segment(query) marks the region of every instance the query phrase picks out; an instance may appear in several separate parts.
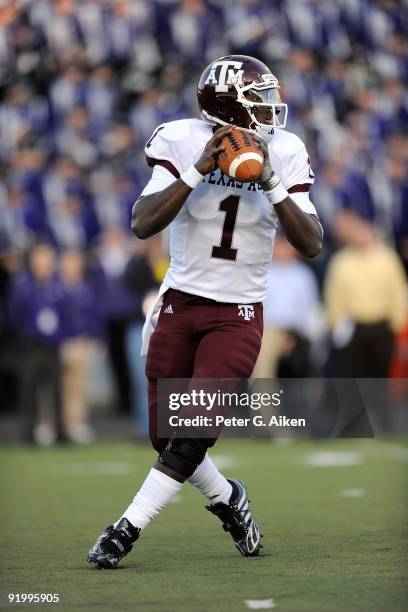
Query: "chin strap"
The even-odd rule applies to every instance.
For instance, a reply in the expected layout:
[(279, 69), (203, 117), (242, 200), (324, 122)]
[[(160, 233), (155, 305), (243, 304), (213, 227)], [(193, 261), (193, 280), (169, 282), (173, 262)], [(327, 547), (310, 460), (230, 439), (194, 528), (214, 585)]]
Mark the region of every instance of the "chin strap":
[(253, 122), (251, 125), (251, 130), (256, 132), (259, 136), (261, 138), (266, 142), (270, 142), (272, 140), (274, 133), (274, 129), (272, 126), (268, 127)]

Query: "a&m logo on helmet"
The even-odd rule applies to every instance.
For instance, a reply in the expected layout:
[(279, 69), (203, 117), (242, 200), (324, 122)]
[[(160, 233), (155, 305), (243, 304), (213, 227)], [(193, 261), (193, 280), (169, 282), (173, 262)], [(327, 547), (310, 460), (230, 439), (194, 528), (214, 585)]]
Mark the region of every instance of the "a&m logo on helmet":
[(215, 92), (228, 92), (229, 86), (236, 82), (241, 86), (243, 82), (243, 69), (241, 70), (243, 62), (228, 60), (221, 60), (213, 63), (204, 85), (215, 85)]

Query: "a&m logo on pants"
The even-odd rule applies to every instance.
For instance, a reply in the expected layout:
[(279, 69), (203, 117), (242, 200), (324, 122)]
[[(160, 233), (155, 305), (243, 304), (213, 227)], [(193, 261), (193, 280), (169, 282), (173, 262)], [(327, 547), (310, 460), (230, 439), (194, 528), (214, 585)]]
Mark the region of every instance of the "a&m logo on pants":
[(244, 317), (244, 320), (249, 321), (249, 320), (254, 318), (255, 317), (254, 306), (252, 305), (238, 305), (238, 316), (243, 317)]

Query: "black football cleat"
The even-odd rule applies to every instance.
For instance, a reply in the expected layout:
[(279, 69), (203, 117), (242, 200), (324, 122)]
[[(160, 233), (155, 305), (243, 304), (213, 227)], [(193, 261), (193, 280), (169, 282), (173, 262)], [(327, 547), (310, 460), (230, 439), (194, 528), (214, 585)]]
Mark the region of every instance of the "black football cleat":
[(235, 546), (243, 556), (257, 556), (262, 546), (260, 541), (262, 536), (259, 527), (254, 521), (250, 510), (246, 487), (241, 481), (228, 479), (233, 488), (233, 492), (228, 505), (221, 502), (205, 507), (212, 513), (220, 518), (224, 531), (229, 532), (233, 538)]
[(96, 564), (99, 569), (112, 569), (116, 568), (120, 560), (132, 550), (133, 544), (139, 537), (140, 533), (140, 529), (133, 527), (126, 518), (122, 518), (116, 527), (112, 525), (108, 527), (98, 538), (96, 542), (89, 552), (87, 558), (87, 562)]

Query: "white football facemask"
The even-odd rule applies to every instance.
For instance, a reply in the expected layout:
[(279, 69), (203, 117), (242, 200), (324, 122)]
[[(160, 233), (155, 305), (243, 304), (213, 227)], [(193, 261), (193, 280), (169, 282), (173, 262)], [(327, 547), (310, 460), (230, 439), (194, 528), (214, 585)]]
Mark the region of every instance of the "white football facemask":
[[(256, 132), (262, 139), (267, 141), (271, 140), (275, 128), (285, 129), (287, 118), (287, 104), (281, 102), (279, 91), (279, 81), (271, 74), (262, 75), (264, 83), (253, 83), (244, 87), (240, 87), (237, 77), (232, 76), (231, 80), (237, 91), (237, 100), (247, 111), (252, 121), (250, 129)], [(262, 108), (271, 112), (271, 123), (262, 123), (256, 118), (256, 111)], [(248, 94), (258, 98), (256, 101), (248, 99)]]

